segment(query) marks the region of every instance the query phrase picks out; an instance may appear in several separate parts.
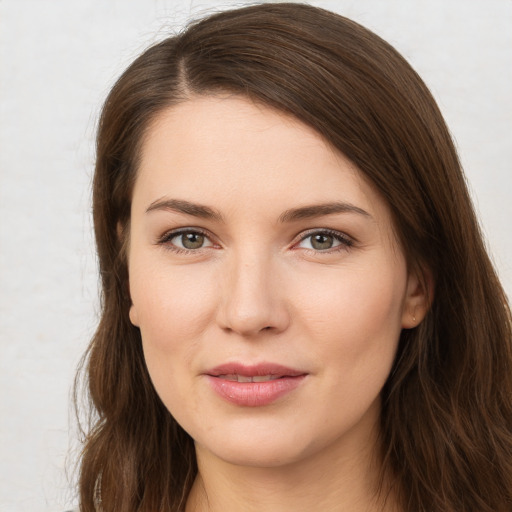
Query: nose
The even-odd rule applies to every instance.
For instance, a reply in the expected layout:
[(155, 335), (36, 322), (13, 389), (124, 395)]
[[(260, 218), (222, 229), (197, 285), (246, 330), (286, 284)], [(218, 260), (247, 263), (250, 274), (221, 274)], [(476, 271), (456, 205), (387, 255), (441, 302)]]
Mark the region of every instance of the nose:
[(218, 324), (223, 330), (236, 333), (245, 337), (254, 337), (264, 332), (271, 333), (281, 333), (289, 326), (290, 317), (283, 287), (282, 278), (276, 266), (272, 264), (272, 258), (267, 256), (258, 257), (253, 255), (249, 258), (241, 256), (232, 260), (224, 269), (225, 275), (220, 290), (222, 294), (218, 311)]

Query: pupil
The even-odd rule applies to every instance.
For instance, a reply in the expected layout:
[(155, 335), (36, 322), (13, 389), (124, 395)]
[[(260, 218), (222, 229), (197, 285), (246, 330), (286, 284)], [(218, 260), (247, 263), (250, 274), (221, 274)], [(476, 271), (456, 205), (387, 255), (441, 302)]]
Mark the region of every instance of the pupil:
[(325, 250), (331, 248), (333, 244), (333, 237), (329, 235), (321, 234), (317, 234), (312, 237), (312, 247), (318, 250)]
[(202, 247), (204, 240), (204, 235), (197, 233), (187, 233), (182, 235), (182, 243), (184, 248), (191, 249), (196, 249)]

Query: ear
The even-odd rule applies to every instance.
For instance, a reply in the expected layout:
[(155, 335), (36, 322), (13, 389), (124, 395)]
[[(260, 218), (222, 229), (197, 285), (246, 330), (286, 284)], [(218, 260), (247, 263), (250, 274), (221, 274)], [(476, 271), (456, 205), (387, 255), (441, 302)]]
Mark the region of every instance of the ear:
[(140, 327), (139, 322), (138, 313), (134, 304), (132, 303), (130, 307), (129, 314), (129, 318), (131, 323), (136, 327)]
[[(124, 225), (118, 220), (116, 227), (117, 237), (121, 244), (121, 250), (124, 254), (125, 263), (128, 267), (128, 257), (127, 250), (128, 252), (127, 242), (128, 238), (127, 238), (126, 234), (128, 227), (126, 224)], [(129, 313), (129, 317), (130, 321), (135, 327), (139, 327), (139, 323), (138, 314), (133, 301), (130, 306)], [(127, 279), (124, 287), (127, 299), (131, 301), (130, 296), (129, 276)]]
[(434, 282), (432, 274), (428, 269), (421, 268), (416, 271), (410, 271), (408, 276), (406, 294), (404, 300), (404, 304), (402, 312), (402, 328), (409, 329), (417, 327), (424, 319), (432, 303), (434, 290)]

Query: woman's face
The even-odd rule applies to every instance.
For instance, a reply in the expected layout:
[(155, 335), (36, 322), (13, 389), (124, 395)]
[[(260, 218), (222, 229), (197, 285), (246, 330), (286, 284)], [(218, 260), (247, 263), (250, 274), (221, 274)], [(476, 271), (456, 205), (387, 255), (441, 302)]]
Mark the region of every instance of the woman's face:
[(419, 321), (421, 294), (416, 278), (408, 273), (404, 257), (396, 241), (388, 207), (351, 162), (329, 147), (315, 131), (293, 118), (238, 97), (200, 97), (165, 110), (151, 126), (145, 140), (131, 210), (129, 269), (132, 324), (140, 327), (147, 366), (156, 390), (166, 407), (195, 441), (198, 452), (238, 464), (274, 466), (296, 462), (321, 453), (364, 449), (373, 438), (380, 410), (379, 393), (391, 369), (401, 329)]

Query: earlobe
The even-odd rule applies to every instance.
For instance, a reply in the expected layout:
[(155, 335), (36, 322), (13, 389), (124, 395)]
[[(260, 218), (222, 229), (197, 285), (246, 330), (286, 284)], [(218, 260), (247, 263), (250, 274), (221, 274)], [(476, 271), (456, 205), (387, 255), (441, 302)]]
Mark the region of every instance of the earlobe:
[(411, 272), (408, 277), (406, 295), (404, 300), (404, 304), (402, 316), (402, 328), (409, 329), (417, 327), (424, 319), (432, 303), (434, 286), (431, 272), (423, 269), (420, 275), (416, 272)]

